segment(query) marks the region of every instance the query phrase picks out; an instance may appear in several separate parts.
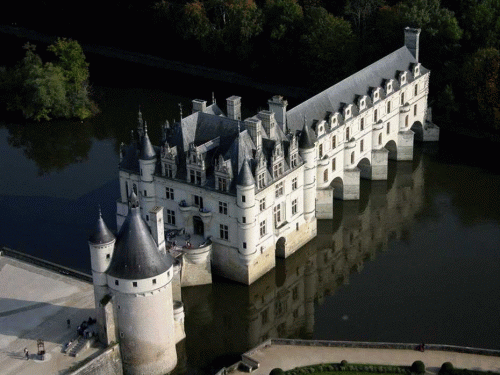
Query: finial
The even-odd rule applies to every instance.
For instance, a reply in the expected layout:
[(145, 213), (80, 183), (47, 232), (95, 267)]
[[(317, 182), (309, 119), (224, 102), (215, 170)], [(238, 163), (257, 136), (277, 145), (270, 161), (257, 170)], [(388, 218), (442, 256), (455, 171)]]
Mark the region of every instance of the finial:
[(216, 100), (215, 97), (214, 92), (212, 92), (212, 104), (216, 104)]
[(180, 111), (180, 120), (182, 123), (182, 105), (183, 104), (179, 103), (178, 104)]
[(99, 203), (98, 205), (98, 210), (99, 218), (102, 218), (101, 207)]
[(144, 133), (147, 134), (147, 123), (145, 120), (144, 125)]

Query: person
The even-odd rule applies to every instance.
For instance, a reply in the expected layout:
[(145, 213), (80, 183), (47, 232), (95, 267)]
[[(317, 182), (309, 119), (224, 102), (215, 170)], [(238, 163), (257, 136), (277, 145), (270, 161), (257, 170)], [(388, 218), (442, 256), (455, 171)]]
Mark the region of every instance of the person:
[(24, 352), (25, 354), (26, 360), (29, 360), (29, 352), (27, 348), (24, 348)]
[(67, 327), (70, 328), (71, 324), (70, 323), (70, 319), (67, 319)]

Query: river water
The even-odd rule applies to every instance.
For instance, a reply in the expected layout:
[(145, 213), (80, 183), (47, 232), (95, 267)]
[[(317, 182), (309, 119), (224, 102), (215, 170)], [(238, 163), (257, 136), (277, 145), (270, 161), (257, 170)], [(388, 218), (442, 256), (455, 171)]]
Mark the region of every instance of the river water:
[[(180, 348), (180, 372), (209, 373), (237, 360), (238, 355), (268, 338), (277, 337), (396, 342), (427, 342), (499, 349), (500, 318), (500, 178), (496, 152), (499, 145), (485, 140), (471, 139), (443, 132), (439, 144), (417, 145), (413, 162), (390, 162), (388, 182), (362, 181), (360, 201), (334, 203), (334, 220), (319, 220), (318, 237), (286, 260), (277, 260), (277, 267), (249, 287), (218, 278), (209, 286), (183, 288), (187, 339)], [(190, 111), (190, 99), (155, 89), (113, 89), (97, 87), (95, 91), (103, 112), (90, 121), (27, 125), (0, 122), (0, 244), (84, 271), (90, 268), (87, 238), (96, 220), (98, 204), (102, 207), (104, 219), (112, 229), (116, 228), (114, 203), (119, 196), (117, 165), (119, 143), (128, 141), (131, 128), (135, 127), (139, 103), (154, 143), (158, 141), (160, 125), (164, 120), (178, 118), (178, 102), (183, 103), (184, 114)], [(260, 97), (263, 108), (269, 95)]]

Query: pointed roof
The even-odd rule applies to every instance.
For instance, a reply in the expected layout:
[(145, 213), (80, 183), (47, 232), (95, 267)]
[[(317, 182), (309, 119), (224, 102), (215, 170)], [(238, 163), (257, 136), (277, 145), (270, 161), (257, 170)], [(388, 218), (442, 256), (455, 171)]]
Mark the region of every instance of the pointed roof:
[(244, 161), (240, 171), (238, 175), (237, 181), (237, 185), (242, 186), (250, 186), (255, 185), (255, 180), (252, 174), (248, 161), (248, 159), (244, 159)]
[(315, 135), (314, 135), (305, 121), (304, 120), (304, 124), (302, 132), (301, 132), (298, 144), (299, 148), (306, 149), (310, 149), (314, 147), (314, 143), (316, 139)]
[(116, 238), (106, 225), (102, 217), (100, 207), (99, 209), (99, 217), (97, 221), (95, 229), (89, 237), (89, 242), (92, 244), (104, 244), (112, 242)]
[(148, 136), (147, 129), (147, 125), (145, 125), (144, 128), (144, 135), (142, 138), (141, 150), (140, 159), (143, 160), (151, 160), (155, 158), (156, 158), (156, 153)]
[(168, 253), (164, 254), (160, 253), (147, 225), (142, 218), (140, 212), (140, 208), (131, 201), (131, 206), (129, 209), (129, 213), (117, 237), (114, 251), (109, 268), (106, 272), (110, 276), (122, 279), (144, 279), (157, 276), (164, 273), (173, 266), (173, 257)]

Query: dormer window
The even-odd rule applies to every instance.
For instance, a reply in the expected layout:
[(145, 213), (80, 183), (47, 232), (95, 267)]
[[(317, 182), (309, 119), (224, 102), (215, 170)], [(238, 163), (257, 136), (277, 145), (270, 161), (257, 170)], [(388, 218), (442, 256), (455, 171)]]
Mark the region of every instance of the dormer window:
[(379, 97), (379, 94), (380, 93), (376, 92), (374, 94), (374, 98), (376, 101)]
[(392, 83), (388, 83), (387, 86), (387, 90), (385, 91), (390, 92), (392, 91)]
[(337, 123), (337, 119), (338, 118), (334, 117), (332, 119), (332, 125), (335, 125)]
[(404, 85), (406, 82), (406, 72), (403, 72), (400, 77), (400, 81), (401, 85)]
[(414, 66), (413, 73), (414, 77), (417, 77), (420, 73), (420, 68), (419, 64), (418, 64)]
[(346, 117), (349, 117), (350, 115), (350, 109), (347, 109), (346, 112)]

